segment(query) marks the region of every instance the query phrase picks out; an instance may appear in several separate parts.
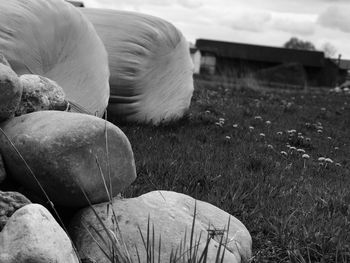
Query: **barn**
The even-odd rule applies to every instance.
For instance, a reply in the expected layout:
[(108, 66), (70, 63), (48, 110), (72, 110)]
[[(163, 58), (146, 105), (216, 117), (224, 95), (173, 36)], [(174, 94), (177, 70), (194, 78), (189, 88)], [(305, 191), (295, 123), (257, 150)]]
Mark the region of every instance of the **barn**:
[[(324, 53), (319, 51), (313, 51), (289, 49), (283, 48), (220, 41), (204, 39), (198, 39), (196, 42), (196, 48), (201, 52), (200, 67), (199, 75), (206, 75), (227, 76), (238, 79), (253, 75), (258, 74), (262, 71), (269, 72), (274, 72), (283, 69), (283, 74), (295, 74), (295, 68), (298, 67), (303, 70), (305, 78), (305, 83), (309, 86), (323, 86), (332, 87), (344, 81), (346, 77), (347, 71), (339, 67), (336, 61), (325, 58)], [(287, 71), (290, 67), (294, 70)], [(288, 77), (290, 80), (293, 76)], [(269, 71), (265, 70), (272, 69)]]

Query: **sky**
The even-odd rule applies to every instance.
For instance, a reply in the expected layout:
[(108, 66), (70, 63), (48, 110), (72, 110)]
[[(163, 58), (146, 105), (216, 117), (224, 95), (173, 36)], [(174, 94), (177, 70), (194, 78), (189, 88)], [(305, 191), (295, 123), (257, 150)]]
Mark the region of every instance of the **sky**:
[(105, 8), (140, 12), (162, 18), (174, 24), (190, 42), (195, 43), (196, 39), (200, 38), (243, 43), (281, 47), (292, 37), (296, 37), (304, 41), (311, 41), (317, 49), (323, 50), (326, 45), (335, 51), (333, 57), (337, 57), (340, 53), (342, 59), (350, 59), (350, 0), (83, 0), (85, 7), (98, 8)]

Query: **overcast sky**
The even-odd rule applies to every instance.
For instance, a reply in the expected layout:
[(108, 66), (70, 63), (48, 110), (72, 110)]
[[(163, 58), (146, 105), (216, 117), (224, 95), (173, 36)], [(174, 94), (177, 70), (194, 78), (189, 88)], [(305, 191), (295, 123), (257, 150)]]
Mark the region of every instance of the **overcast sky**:
[(140, 12), (160, 17), (174, 24), (190, 42), (195, 42), (195, 39), (202, 38), (263, 45), (281, 46), (293, 36), (313, 43), (320, 50), (327, 42), (336, 48), (336, 56), (341, 53), (343, 59), (350, 59), (350, 0), (82, 0), (86, 7), (107, 8)]

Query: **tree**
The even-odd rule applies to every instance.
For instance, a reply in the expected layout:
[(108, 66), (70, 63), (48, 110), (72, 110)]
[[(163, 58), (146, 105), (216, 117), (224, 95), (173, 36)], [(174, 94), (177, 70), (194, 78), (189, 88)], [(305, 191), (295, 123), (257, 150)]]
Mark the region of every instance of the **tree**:
[(284, 48), (295, 49), (302, 50), (306, 50), (315, 51), (316, 49), (314, 45), (310, 42), (308, 41), (304, 41), (299, 39), (295, 37), (293, 37), (283, 45)]
[(337, 52), (337, 50), (331, 43), (327, 42), (323, 44), (321, 48), (321, 51), (323, 51), (325, 55), (325, 57), (330, 58), (334, 58)]

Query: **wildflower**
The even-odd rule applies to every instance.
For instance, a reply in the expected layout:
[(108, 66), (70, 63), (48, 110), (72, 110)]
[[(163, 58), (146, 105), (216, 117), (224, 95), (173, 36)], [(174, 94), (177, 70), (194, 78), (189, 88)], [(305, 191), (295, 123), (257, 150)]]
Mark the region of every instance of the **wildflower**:
[(332, 138), (331, 137), (327, 137), (328, 140), (332, 140)]
[(252, 131), (254, 130), (254, 127), (253, 126), (249, 126), (249, 130)]
[(300, 135), (302, 136), (298, 136), (298, 140), (299, 139), (303, 140), (304, 138), (304, 136)]
[(341, 164), (339, 163), (335, 163), (335, 166), (340, 167), (341, 167)]
[(267, 148), (272, 150), (273, 148), (273, 147), (270, 143), (269, 145), (268, 143)]
[(326, 111), (326, 108), (322, 107), (321, 110), (322, 111)]
[(311, 157), (309, 155), (304, 153), (302, 156), (303, 159), (309, 159)]
[(271, 125), (271, 121), (266, 121), (265, 124), (267, 125)]
[(261, 136), (259, 137), (265, 137), (265, 134), (263, 133), (258, 134)]
[(317, 133), (321, 134), (323, 131), (321, 130), (317, 130)]
[(294, 129), (287, 131), (289, 134), (293, 134), (296, 133), (296, 130)]
[(275, 134), (279, 135), (282, 135), (282, 131), (279, 131)]
[(219, 122), (222, 123), (226, 122), (225, 121), (225, 119), (223, 118), (219, 118)]
[(255, 116), (254, 119), (257, 120), (262, 120), (262, 117), (260, 116)]
[(302, 136), (302, 133), (300, 132), (299, 131), (297, 135), (299, 136)]
[(318, 127), (319, 126), (322, 126), (322, 123), (321, 122), (317, 122)]
[(281, 153), (281, 155), (287, 156), (288, 154), (284, 151), (279, 152)]
[(303, 149), (297, 149), (297, 152), (301, 153), (305, 153), (305, 150)]
[(214, 124), (220, 127), (223, 127), (223, 123), (219, 122), (217, 122)]
[(288, 146), (290, 147), (286, 146), (291, 150), (296, 150), (296, 147), (292, 146)]
[(308, 137), (305, 138), (306, 142), (310, 142), (312, 140)]
[(334, 147), (334, 150), (339, 150), (339, 147), (335, 146), (337, 147)]
[(333, 163), (333, 160), (329, 158), (325, 158), (325, 162), (329, 163)]
[(287, 143), (286, 146), (288, 148), (292, 147), (290, 145), (290, 144)]
[(238, 124), (233, 124), (232, 127), (234, 128), (238, 128)]
[(226, 141), (227, 140), (230, 140), (232, 138), (229, 136), (225, 136)]
[(210, 114), (211, 112), (208, 110), (205, 111), (206, 114)]
[(306, 127), (310, 127), (311, 125), (311, 123), (307, 122), (305, 124)]
[(318, 161), (321, 162), (325, 161), (326, 158), (324, 157), (320, 157), (319, 156)]

